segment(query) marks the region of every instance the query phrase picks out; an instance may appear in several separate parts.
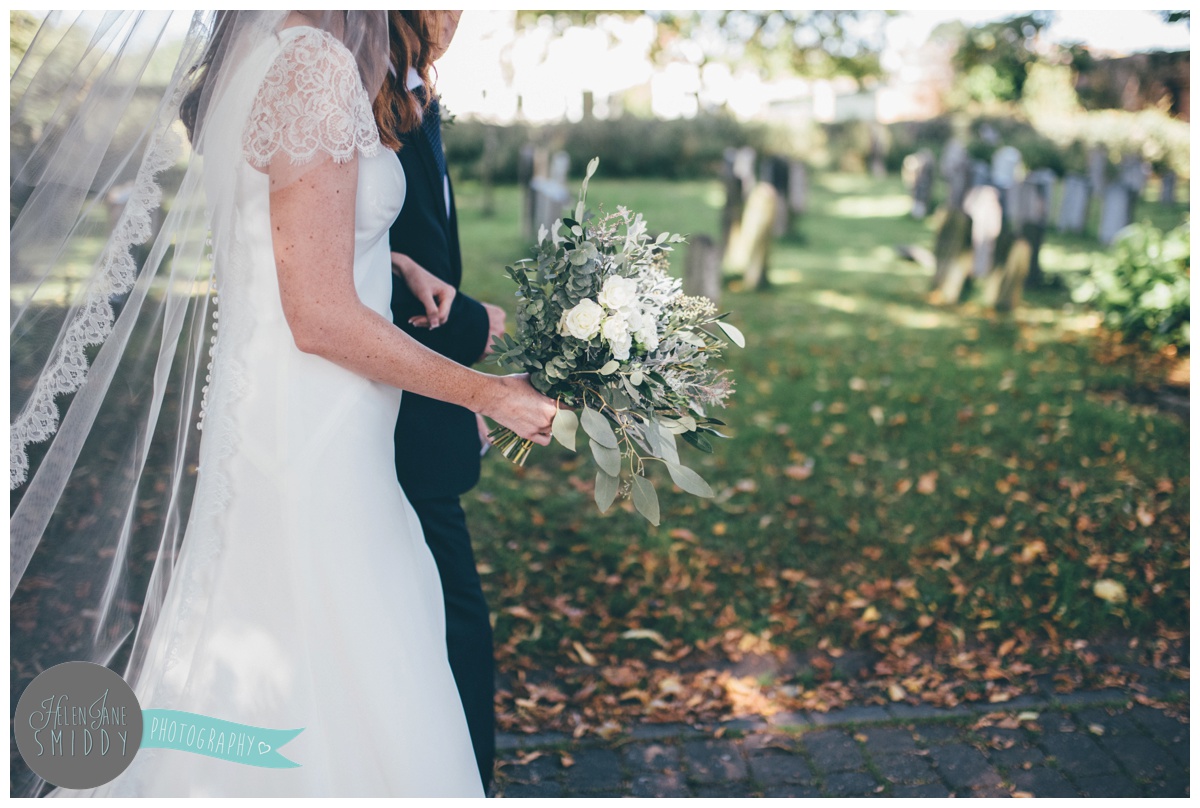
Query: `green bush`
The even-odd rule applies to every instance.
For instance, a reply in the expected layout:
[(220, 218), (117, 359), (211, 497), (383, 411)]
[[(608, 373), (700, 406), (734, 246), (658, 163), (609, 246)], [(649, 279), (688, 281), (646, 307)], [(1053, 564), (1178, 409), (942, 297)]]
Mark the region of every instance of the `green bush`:
[[(725, 149), (749, 145), (761, 151), (802, 159), (817, 168), (859, 172), (869, 169), (873, 140), (878, 140), (887, 170), (898, 173), (905, 156), (926, 147), (939, 157), (952, 137), (961, 137), (973, 158), (988, 160), (1000, 144), (1018, 148), (1028, 169), (1048, 168), (1059, 175), (1085, 172), (1087, 151), (1097, 144), (1107, 149), (1114, 164), (1129, 153), (1150, 161), (1157, 171), (1171, 169), (1182, 178), (1189, 177), (1190, 145), (1188, 123), (1173, 119), (1159, 110), (1086, 112), (1076, 107), (1053, 114), (1028, 115), (1015, 105), (1011, 114), (980, 116), (952, 112), (924, 121), (897, 122), (883, 126), (867, 121), (747, 124), (723, 115), (702, 115), (693, 119), (659, 120), (628, 115), (616, 119), (542, 125), (516, 124), (503, 127), (470, 120), (456, 121), (443, 133), (451, 165), (464, 177), (478, 178), (487, 137), (494, 138), (492, 177), (499, 182), (516, 181), (520, 148), (530, 142), (554, 149), (564, 149), (570, 155), (572, 177), (580, 177), (591, 157), (601, 156), (606, 176), (678, 179), (717, 176)], [(996, 144), (988, 144), (979, 135), (985, 124), (997, 133)]]
[(1133, 224), (1122, 230), (1112, 248), (1112, 254), (1094, 267), (1089, 277), (1072, 292), (1076, 302), (1089, 302), (1102, 312), (1108, 327), (1121, 333), (1124, 340), (1130, 342), (1145, 340), (1155, 350), (1174, 344), (1181, 352), (1188, 352), (1190, 345), (1190, 248), (1189, 225), (1185, 223), (1166, 234), (1149, 224)]
[(600, 156), (606, 178), (631, 177), (683, 179), (718, 175), (725, 148), (750, 145), (762, 150), (766, 135), (762, 127), (744, 125), (729, 117), (711, 115), (683, 120), (657, 120), (627, 116), (617, 119), (546, 125), (538, 127), (521, 124), (505, 127), (496, 127), (476, 121), (457, 121), (446, 129), (444, 136), (449, 163), (465, 177), (478, 178), (489, 127), (494, 129), (493, 179), (500, 182), (516, 182), (520, 149), (528, 142), (566, 151), (570, 155), (572, 176), (581, 176), (592, 157)]

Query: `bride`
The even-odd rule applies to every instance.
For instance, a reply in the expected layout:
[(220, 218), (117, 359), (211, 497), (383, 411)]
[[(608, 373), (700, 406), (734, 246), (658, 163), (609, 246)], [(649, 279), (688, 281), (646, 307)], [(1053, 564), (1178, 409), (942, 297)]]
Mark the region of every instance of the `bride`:
[[(457, 403), (547, 445), (555, 406), (519, 376), (498, 377), (472, 371), (424, 348), (391, 324), (391, 270), (387, 231), (404, 201), (405, 175), (379, 124), (398, 114), (393, 82), (402, 83), (419, 42), (398, 16), (375, 12), (223, 12), (204, 33), (199, 70), (177, 69), (176, 77), (190, 76), (181, 110), (195, 154), (141, 271), (152, 274), (160, 241), (174, 233), (173, 268), (201, 218), (212, 234), (213, 312), (182, 340), (188, 344), (211, 321), (208, 366), (200, 411), (199, 471), (190, 508), (179, 491), (185, 463), (159, 494), (172, 519), (187, 526), (172, 567), (170, 527), (165, 527), (126, 674), (143, 708), (180, 710), (264, 728), (304, 730), (279, 751), (299, 767), (269, 770), (170, 749), (142, 749), (118, 778), (91, 792), (55, 791), (55, 795), (222, 796), (483, 796), (466, 722), (447, 658), (439, 577), (418, 522), (394, 475), (392, 435), (402, 390)], [(55, 533), (55, 512), (66, 506), (30, 494), (46, 474), (75, 472), (80, 451), (61, 453), (59, 433), (35, 473), (13, 518), (14, 588), (39, 543), (76, 540), (81, 528)], [(108, 664), (123, 633), (115, 630), (113, 580), (129, 586), (116, 566), (130, 559), (144, 458), (132, 483), (111, 482), (135, 494), (100, 557), (113, 559), (92, 636), (100, 638), (86, 655)], [(121, 329), (127, 314), (135, 323), (154, 313), (163, 323), (192, 321), (169, 301), (154, 309), (153, 282), (137, 277), (111, 331), (128, 342), (115, 348), (119, 367), (136, 340)], [(153, 388), (144, 390), (157, 425), (135, 427), (143, 443), (160, 430), (164, 383), (178, 365), (197, 370), (204, 351), (158, 351)], [(100, 412), (120, 391), (104, 356), (114, 335), (103, 346), (70, 409), (94, 393)], [(23, 475), (25, 444), (39, 440), (21, 417), (41, 405), (36, 388), (14, 424), (14, 482)], [(183, 393), (176, 444), (186, 443), (190, 397)], [(69, 410), (60, 431), (94, 429), (76, 426)], [(52, 360), (45, 374), (63, 374)]]

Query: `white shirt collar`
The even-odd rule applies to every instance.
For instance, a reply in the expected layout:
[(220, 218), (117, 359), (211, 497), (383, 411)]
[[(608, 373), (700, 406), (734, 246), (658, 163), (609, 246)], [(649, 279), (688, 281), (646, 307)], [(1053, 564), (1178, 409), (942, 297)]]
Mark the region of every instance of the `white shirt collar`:
[(407, 89), (410, 91), (423, 84), (423, 82), (420, 76), (413, 66), (409, 66), (407, 76)]

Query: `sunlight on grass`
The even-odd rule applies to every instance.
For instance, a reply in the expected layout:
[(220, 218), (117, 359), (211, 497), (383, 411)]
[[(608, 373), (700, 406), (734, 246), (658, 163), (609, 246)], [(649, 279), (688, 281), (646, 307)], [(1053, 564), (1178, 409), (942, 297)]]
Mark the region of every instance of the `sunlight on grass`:
[(886, 318), (895, 324), (914, 329), (934, 329), (960, 326), (964, 324), (962, 317), (950, 312), (943, 312), (928, 310), (921, 310), (895, 304), (887, 304), (884, 308), (883, 313)]
[(818, 305), (848, 313), (857, 313), (863, 307), (858, 299), (829, 290), (820, 290), (812, 296), (811, 300)]
[(895, 195), (874, 197), (860, 196), (848, 196), (834, 201), (830, 208), (830, 214), (844, 218), (878, 218), (903, 216), (909, 213), (912, 206), (911, 199), (906, 196)]
[(1069, 249), (1061, 245), (1047, 244), (1042, 246), (1039, 255), (1039, 262), (1044, 270), (1056, 272), (1084, 272), (1090, 270), (1099, 254), (1089, 251), (1081, 251), (1077, 249)]

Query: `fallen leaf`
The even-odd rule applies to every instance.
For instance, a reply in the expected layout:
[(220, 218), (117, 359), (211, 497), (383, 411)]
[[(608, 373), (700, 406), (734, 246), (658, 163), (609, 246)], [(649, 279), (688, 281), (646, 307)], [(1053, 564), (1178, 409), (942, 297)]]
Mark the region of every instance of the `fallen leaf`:
[(1122, 603), (1127, 600), (1127, 596), (1125, 586), (1120, 582), (1110, 579), (1100, 579), (1095, 582), (1093, 586), (1093, 593), (1100, 599), (1110, 603)]
[(584, 664), (590, 666), (597, 666), (597, 659), (578, 641), (574, 641), (572, 644), (576, 652)]

